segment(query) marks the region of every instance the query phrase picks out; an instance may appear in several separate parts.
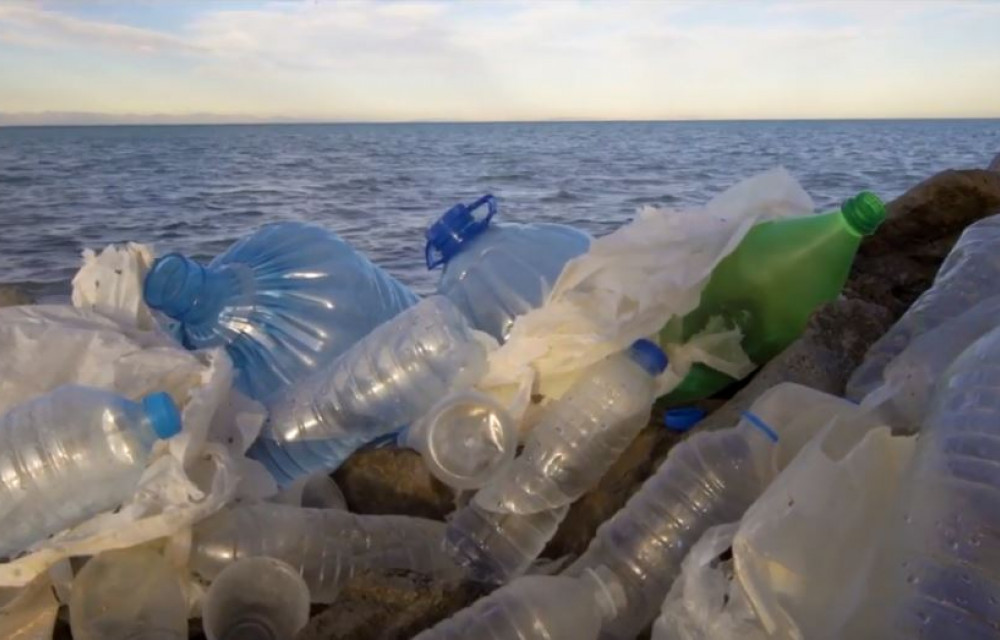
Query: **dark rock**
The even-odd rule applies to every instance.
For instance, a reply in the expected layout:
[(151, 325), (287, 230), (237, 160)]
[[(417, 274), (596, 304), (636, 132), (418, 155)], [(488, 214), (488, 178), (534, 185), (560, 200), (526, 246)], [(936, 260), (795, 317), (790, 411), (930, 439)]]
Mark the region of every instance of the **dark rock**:
[(994, 158), (988, 167), (988, 171), (1000, 172), (1000, 152)]
[(34, 298), (15, 285), (0, 285), (0, 307), (16, 306), (33, 304), (35, 302)]
[(474, 602), (483, 593), (477, 586), (459, 581), (435, 581), (425, 576), (406, 572), (390, 573), (362, 573), (350, 581), (336, 601), (322, 612), (312, 618), (306, 628), (298, 634), (297, 640), (406, 640)]
[(356, 513), (409, 515), (441, 520), (455, 508), (454, 492), (431, 475), (419, 454), (411, 450), (390, 448), (360, 450), (349, 458), (335, 474), (336, 482), (343, 492), (350, 510)]
[(845, 295), (888, 307), (898, 317), (929, 286), (940, 264), (962, 231), (971, 223), (1000, 211), (1000, 173), (979, 170), (944, 171), (917, 185), (888, 205), (888, 218), (876, 234), (862, 244), (845, 291)]

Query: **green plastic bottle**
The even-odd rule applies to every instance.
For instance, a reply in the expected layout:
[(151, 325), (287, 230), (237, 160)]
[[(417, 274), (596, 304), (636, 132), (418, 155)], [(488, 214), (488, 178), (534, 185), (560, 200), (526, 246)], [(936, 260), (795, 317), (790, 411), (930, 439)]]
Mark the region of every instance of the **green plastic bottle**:
[[(846, 200), (840, 210), (823, 214), (774, 220), (761, 223), (752, 228), (734, 252), (719, 263), (702, 293), (700, 305), (689, 314), (668, 324), (660, 334), (661, 345), (682, 342), (704, 329), (710, 318), (719, 316), (728, 327), (739, 326), (744, 334), (742, 345), (753, 364), (762, 365), (785, 349), (801, 335), (814, 311), (823, 304), (836, 299), (845, 283), (862, 237), (873, 234), (886, 217), (885, 206), (877, 196), (868, 191)], [(713, 395), (736, 380), (704, 365), (695, 365), (679, 386), (663, 399), (667, 404), (681, 404)]]

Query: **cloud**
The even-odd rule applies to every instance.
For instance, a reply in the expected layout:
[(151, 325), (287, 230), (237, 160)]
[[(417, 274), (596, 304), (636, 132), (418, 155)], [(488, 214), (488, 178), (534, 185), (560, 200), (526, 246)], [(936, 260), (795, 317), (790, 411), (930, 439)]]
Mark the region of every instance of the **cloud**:
[(169, 52), (202, 53), (205, 49), (184, 38), (147, 29), (112, 23), (81, 19), (58, 12), (45, 10), (32, 5), (16, 3), (0, 7), (0, 27), (7, 27), (0, 31), (0, 37), (10, 42), (40, 46), (56, 46), (77, 45), (116, 49), (128, 52), (149, 54)]

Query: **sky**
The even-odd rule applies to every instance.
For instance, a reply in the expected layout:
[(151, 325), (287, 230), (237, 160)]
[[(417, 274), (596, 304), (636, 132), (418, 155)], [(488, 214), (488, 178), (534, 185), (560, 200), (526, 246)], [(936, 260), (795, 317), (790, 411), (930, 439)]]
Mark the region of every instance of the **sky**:
[(1000, 117), (1000, 0), (886, 1), (640, 0), (428, 0), (184, 1), (43, 1), (0, 0), (0, 124), (139, 122), (621, 120), (836, 118)]

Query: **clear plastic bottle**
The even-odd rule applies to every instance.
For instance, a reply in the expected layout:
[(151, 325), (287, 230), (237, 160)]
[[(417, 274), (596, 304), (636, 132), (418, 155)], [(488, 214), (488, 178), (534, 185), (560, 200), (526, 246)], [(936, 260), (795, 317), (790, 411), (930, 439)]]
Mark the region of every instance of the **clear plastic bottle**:
[(613, 582), (609, 584), (596, 572), (578, 579), (559, 576), (526, 576), (517, 579), (433, 627), (417, 635), (413, 640), (471, 640), (475, 639), (510, 640), (542, 639), (549, 640), (597, 640), (603, 620), (614, 617), (621, 595)]
[(459, 569), (441, 547), (445, 524), (440, 522), (407, 516), (358, 515), (331, 509), (311, 509), (267, 503), (228, 508), (194, 526), (190, 564), (193, 571), (206, 578), (212, 578), (232, 563), (243, 558), (263, 556), (279, 559), (289, 564), (302, 574), (315, 602), (330, 602), (335, 598), (341, 586), (360, 569), (404, 569), (427, 574), (454, 574)]
[(272, 558), (259, 557), (244, 559), (232, 564), (219, 574), (212, 583), (202, 602), (203, 626), (207, 640), (291, 640), (308, 623), (310, 599), (309, 589), (299, 574), (288, 564)]
[(455, 489), (474, 489), (480, 487), (508, 466), (514, 458), (518, 443), (518, 431), (515, 422), (503, 406), (487, 395), (474, 391), (462, 391), (444, 398), (420, 419), (397, 436), (397, 444), (418, 451), (432, 474), (444, 483)]
[(656, 616), (690, 549), (710, 527), (740, 520), (746, 510), (799, 450), (835, 416), (853, 419), (863, 411), (856, 404), (794, 383), (779, 384), (762, 395), (734, 428), (697, 433), (674, 447), (659, 468), (617, 514), (600, 526), (588, 549), (565, 573), (575, 576), (599, 569), (608, 571), (620, 582), (626, 598), (616, 617), (605, 624), (601, 637), (607, 640), (631, 640)]
[[(466, 315), (477, 329), (487, 332), (502, 342), (506, 339), (515, 317), (542, 305), (568, 260), (585, 253), (589, 249), (590, 236), (566, 225), (541, 223), (525, 224), (490, 224), (498, 209), (496, 199), (491, 195), (485, 195), (471, 205), (458, 204), (445, 213), (427, 229), (426, 261), (429, 269), (445, 265), (437, 290), (451, 299)], [(474, 219), (473, 212), (483, 206), (487, 207), (487, 214), (480, 220)]]
[(99, 513), (116, 507), (132, 495), (145, 467), (155, 441), (175, 436), (181, 429), (180, 416), (170, 397), (164, 393), (151, 394), (138, 404), (111, 392), (78, 386), (65, 386), (11, 409), (0, 421), (0, 519), (4, 524), (0, 531), (0, 556), (16, 555), (32, 544), (79, 523)]
[(920, 434), (913, 460), (902, 483), (899, 513), (884, 534), (884, 542), (870, 580), (870, 591), (853, 637), (959, 640), (1000, 638), (1000, 434), (1000, 325), (967, 348), (943, 376)]
[(472, 387), (486, 370), (486, 350), (457, 309), (443, 296), (431, 296), (375, 330), (324, 369), (315, 373), (272, 407), (262, 435), (247, 452), (248, 456), (264, 464), (281, 486), (287, 486), (299, 478), (322, 470), (333, 471), (359, 447), (379, 437), (397, 430), (426, 413), (436, 401), (454, 391)]
[(69, 605), (71, 629), (74, 640), (187, 640), (189, 635), (188, 622), (188, 604), (178, 571), (169, 565), (162, 555), (145, 546), (104, 552), (88, 561), (75, 579)]
[(504, 582), (525, 571), (555, 533), (570, 504), (595, 485), (647, 422), (654, 397), (654, 378), (666, 368), (666, 355), (649, 340), (639, 340), (626, 352), (611, 356), (589, 368), (565, 394), (544, 410), (522, 453), (507, 471), (491, 481), (450, 521), (446, 536), (449, 551), (481, 581)]
[(858, 402), (882, 383), (884, 368), (917, 337), (955, 317), (986, 298), (1000, 294), (1000, 215), (996, 215), (971, 224), (962, 234), (940, 268), (931, 287), (920, 296), (894, 326), (869, 349), (862, 364), (856, 369), (847, 385), (847, 397)]
[(267, 225), (235, 244), (205, 267), (181, 254), (169, 254), (156, 260), (146, 278), (143, 295), (148, 306), (182, 323), (179, 329), (185, 347), (194, 349), (225, 345), (237, 371), (237, 385), (252, 398), (265, 402), (331, 361), (375, 328), (416, 302), (416, 296), (333, 233), (318, 226), (290, 222)]

